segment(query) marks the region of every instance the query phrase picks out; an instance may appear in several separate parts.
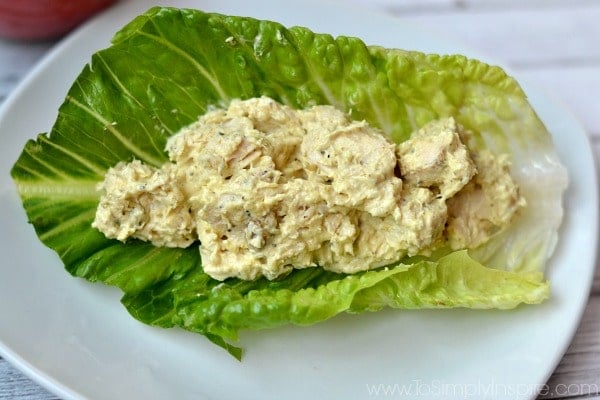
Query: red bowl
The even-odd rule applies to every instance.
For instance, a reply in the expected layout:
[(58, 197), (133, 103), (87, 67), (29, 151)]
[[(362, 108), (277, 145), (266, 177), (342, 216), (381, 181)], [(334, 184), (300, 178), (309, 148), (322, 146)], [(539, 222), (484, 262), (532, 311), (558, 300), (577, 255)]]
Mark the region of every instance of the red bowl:
[(0, 36), (13, 39), (26, 40), (40, 40), (57, 38), (65, 34), (89, 17), (115, 2), (117, 0), (0, 0)]

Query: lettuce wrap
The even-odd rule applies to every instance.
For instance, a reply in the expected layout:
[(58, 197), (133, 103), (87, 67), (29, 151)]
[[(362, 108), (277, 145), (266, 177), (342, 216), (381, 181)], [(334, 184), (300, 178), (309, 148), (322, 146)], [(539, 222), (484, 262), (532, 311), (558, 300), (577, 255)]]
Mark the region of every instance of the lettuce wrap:
[[(344, 312), (376, 311), (386, 307), (411, 309), (456, 307), (512, 309), (522, 303), (538, 304), (549, 296), (549, 284), (543, 274), (556, 243), (563, 212), (562, 197), (568, 177), (554, 150), (552, 138), (532, 108), (518, 83), (500, 68), (460, 55), (436, 55), (367, 45), (357, 38), (315, 33), (304, 27), (285, 27), (276, 22), (183, 9), (154, 7), (132, 21), (115, 34), (111, 46), (94, 54), (68, 92), (51, 131), (28, 141), (11, 172), (29, 219), (41, 241), (57, 253), (72, 276), (119, 287), (123, 292), (122, 302), (132, 316), (145, 323), (162, 327), (178, 326), (203, 335), (239, 359), (242, 350), (234, 345), (241, 330), (271, 328), (285, 324), (310, 325)], [(408, 257), (386, 267), (350, 275), (337, 274), (318, 268), (299, 269), (276, 281), (229, 279), (221, 283), (204, 274), (197, 246), (185, 249), (161, 248), (134, 239), (124, 243), (109, 239), (91, 227), (100, 195), (95, 188), (109, 168), (121, 161), (139, 160), (158, 167), (168, 160), (164, 149), (167, 138), (213, 107), (224, 107), (233, 99), (244, 99), (266, 95), (297, 109), (317, 104), (330, 104), (349, 113), (353, 119), (364, 120), (386, 132), (396, 143), (407, 139), (414, 130), (433, 119), (451, 116), (476, 135), (476, 146), (511, 155), (512, 174), (528, 204), (511, 226), (478, 248), (453, 252), (442, 249), (429, 257)]]

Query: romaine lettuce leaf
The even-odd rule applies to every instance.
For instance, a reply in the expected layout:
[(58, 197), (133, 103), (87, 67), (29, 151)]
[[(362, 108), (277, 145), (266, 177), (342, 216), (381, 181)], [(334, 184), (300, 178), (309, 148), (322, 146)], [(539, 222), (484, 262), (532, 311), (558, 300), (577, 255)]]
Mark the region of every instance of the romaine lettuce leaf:
[[(286, 28), (275, 22), (206, 13), (202, 11), (156, 7), (135, 19), (115, 35), (112, 46), (94, 54), (70, 89), (49, 134), (43, 134), (28, 142), (11, 172), (29, 219), (42, 242), (57, 252), (71, 275), (120, 287), (124, 294), (122, 301), (132, 315), (145, 323), (166, 327), (177, 326), (201, 333), (239, 358), (241, 350), (230, 344), (242, 329), (262, 329), (286, 324), (309, 325), (343, 312), (375, 311), (385, 306), (400, 308), (444, 307), (511, 308), (521, 303), (539, 303), (548, 297), (549, 287), (541, 272), (554, 247), (562, 214), (561, 197), (566, 185), (566, 174), (555, 153), (549, 133), (532, 109), (519, 85), (501, 69), (463, 56), (443, 56), (370, 46), (355, 38), (318, 34), (301, 27)], [(166, 161), (165, 140), (213, 106), (225, 106), (232, 99), (266, 95), (296, 108), (329, 103), (381, 128), (397, 142), (405, 140), (414, 129), (435, 118), (451, 116), (477, 134), (476, 145), (512, 155), (513, 174), (529, 205), (509, 229), (475, 251), (399, 260), (399, 264), (350, 276), (334, 274), (315, 267), (296, 271), (274, 282), (261, 279), (250, 283), (233, 279), (220, 283), (204, 274), (197, 248), (179, 249), (158, 248), (138, 241), (123, 243), (107, 239), (91, 227), (99, 197), (95, 189), (107, 169), (120, 161), (138, 159), (156, 166)]]

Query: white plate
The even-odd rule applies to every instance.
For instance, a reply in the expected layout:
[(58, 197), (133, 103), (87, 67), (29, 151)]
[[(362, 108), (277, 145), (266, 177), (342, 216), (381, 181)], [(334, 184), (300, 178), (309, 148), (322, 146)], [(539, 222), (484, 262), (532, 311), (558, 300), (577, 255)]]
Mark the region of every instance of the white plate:
[[(527, 88), (532, 102), (553, 134), (561, 157), (569, 171), (571, 183), (566, 195), (566, 215), (557, 250), (549, 265), (549, 277), (553, 283), (552, 298), (540, 306), (521, 307), (513, 311), (471, 311), (467, 310), (389, 311), (358, 316), (342, 316), (309, 328), (287, 327), (269, 331), (243, 333), (241, 344), (247, 351), (241, 363), (197, 334), (149, 327), (132, 319), (120, 304), (118, 290), (69, 277), (55, 254), (40, 244), (26, 218), (8, 172), (28, 138), (50, 129), (66, 91), (93, 52), (107, 46), (113, 33), (134, 16), (146, 10), (150, 3), (139, 1), (122, 2), (66, 39), (38, 66), (5, 104), (0, 115), (0, 253), (5, 258), (0, 267), (0, 354), (45, 387), (63, 398), (125, 399), (241, 399), (371, 398), (375, 395), (410, 398), (533, 398), (551, 374), (573, 336), (587, 299), (595, 258), (598, 202), (593, 157), (583, 129), (561, 106), (533, 89)], [(469, 52), (387, 17), (329, 3), (286, 2), (206, 1), (162, 1), (179, 6), (201, 7), (206, 10), (278, 20), (287, 25), (305, 25), (317, 31), (361, 36), (367, 43), (445, 53)]]

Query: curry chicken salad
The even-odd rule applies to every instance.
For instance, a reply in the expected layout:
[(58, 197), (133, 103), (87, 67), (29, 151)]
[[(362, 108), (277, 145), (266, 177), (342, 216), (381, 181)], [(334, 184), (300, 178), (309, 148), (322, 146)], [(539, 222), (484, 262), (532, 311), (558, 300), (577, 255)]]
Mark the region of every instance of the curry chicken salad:
[(522, 305), (539, 304), (550, 297), (550, 281), (545, 274), (559, 239), (568, 180), (551, 135), (518, 82), (500, 67), (460, 54), (439, 54), (368, 44), (358, 37), (316, 32), (301, 26), (286, 26), (276, 21), (172, 7), (152, 7), (117, 30), (109, 46), (93, 54), (66, 94), (51, 129), (27, 140), (11, 171), (25, 213), (41, 242), (56, 252), (70, 276), (117, 287), (122, 292), (121, 303), (132, 317), (146, 324), (166, 328), (178, 327), (200, 334), (239, 360), (243, 349), (235, 345), (243, 331), (257, 331), (285, 325), (309, 326), (345, 313), (358, 314), (385, 309), (511, 309)]
[(171, 137), (166, 146), (170, 161), (160, 167), (150, 166), (137, 160), (127, 163), (122, 162), (110, 169), (98, 187), (102, 194), (93, 225), (108, 237), (123, 241), (134, 238), (152, 242), (156, 246), (187, 247), (199, 240), (204, 271), (218, 281), (233, 277), (250, 280), (263, 276), (273, 280), (296, 268), (321, 267), (327, 270), (349, 274), (390, 264), (407, 255), (427, 255), (443, 245), (453, 250), (473, 248), (482, 244), (509, 224), (526, 202), (510, 175), (510, 161), (506, 155), (495, 155), (487, 150), (476, 150), (469, 146), (470, 136), (452, 117), (433, 121), (411, 135), (410, 139), (396, 145), (380, 130), (363, 121), (354, 121), (345, 113), (327, 104), (296, 110), (265, 97), (232, 101), (227, 109), (213, 109)]

